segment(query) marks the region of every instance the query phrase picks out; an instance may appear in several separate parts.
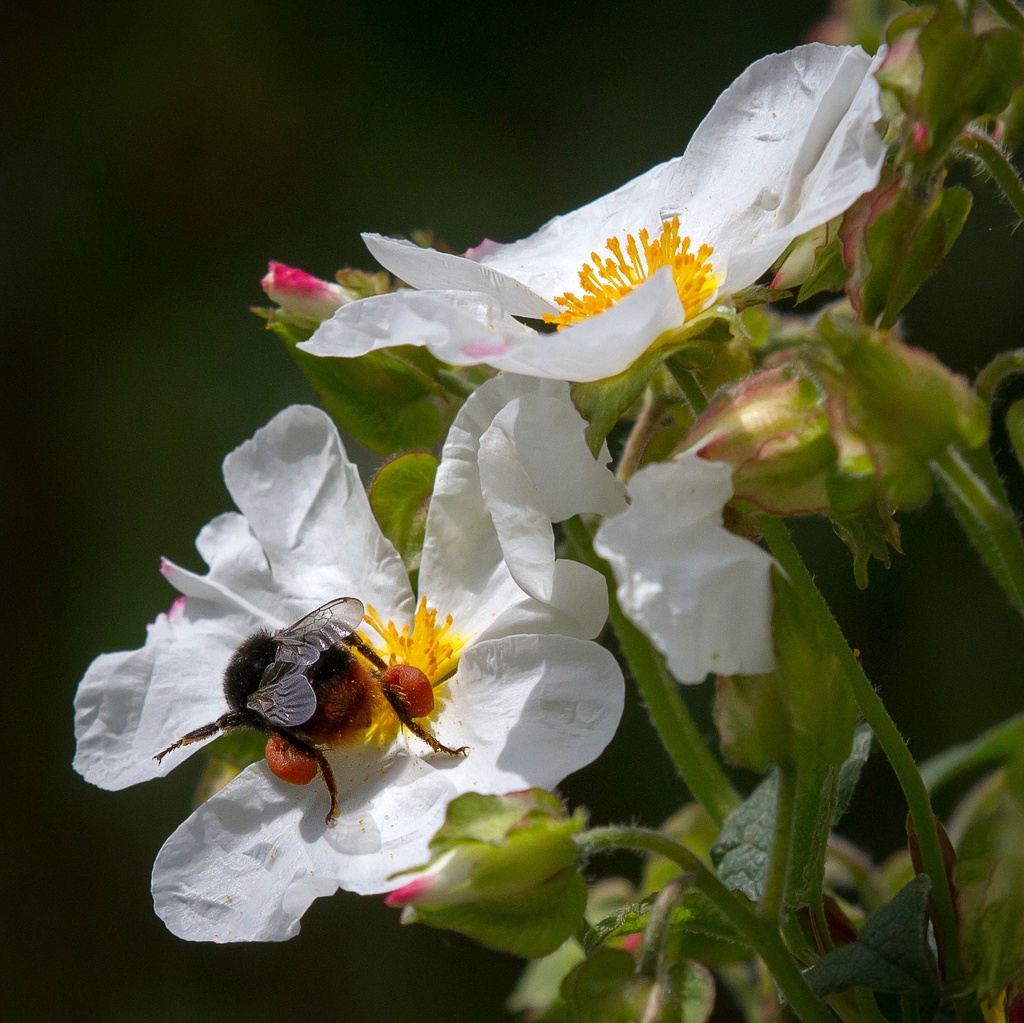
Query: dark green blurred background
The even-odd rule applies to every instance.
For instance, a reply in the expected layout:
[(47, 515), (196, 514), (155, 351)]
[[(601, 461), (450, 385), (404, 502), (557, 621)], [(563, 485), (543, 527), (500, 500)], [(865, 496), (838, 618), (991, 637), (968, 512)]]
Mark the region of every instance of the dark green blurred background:
[[(695, 2), (483, 5), (187, 2), (172, 5), (24, 4), (6, 15), (0, 167), (3, 300), (2, 607), (5, 642), (4, 928), (0, 1014), (13, 1020), (252, 1020), (293, 1013), (305, 1020), (496, 1020), (521, 964), (452, 936), (399, 925), (379, 901), (342, 895), (315, 903), (298, 938), (279, 946), (191, 946), (169, 935), (151, 911), (148, 870), (162, 841), (188, 812), (198, 761), (164, 781), (114, 795), (91, 788), (72, 772), (72, 695), (94, 655), (141, 644), (145, 625), (174, 596), (156, 571), (161, 553), (198, 569), (192, 537), (228, 501), (218, 472), (222, 456), (287, 403), (311, 398), (285, 353), (247, 309), (263, 299), (258, 282), (270, 257), (328, 276), (343, 264), (370, 266), (357, 232), (433, 228), (457, 250), (489, 237), (510, 241), (681, 150), (720, 90), (754, 58), (796, 44), (823, 10), (814, 0), (783, 4)], [(853, 587), (845, 552), (823, 527), (802, 531), (823, 584), (916, 754), (927, 755), (1024, 706), (1022, 630), (938, 506), (903, 518), (906, 556), (861, 595)], [(986, 196), (946, 264), (905, 318), (910, 337), (970, 375), (1000, 349), (1021, 345), (1024, 236), (1010, 233), (1008, 211)], [(633, 702), (621, 733), (602, 762), (565, 783), (564, 794), (590, 806), (597, 823), (626, 817), (657, 824), (683, 794)], [(904, 812), (881, 762), (871, 765), (847, 832), (883, 855), (899, 844)]]

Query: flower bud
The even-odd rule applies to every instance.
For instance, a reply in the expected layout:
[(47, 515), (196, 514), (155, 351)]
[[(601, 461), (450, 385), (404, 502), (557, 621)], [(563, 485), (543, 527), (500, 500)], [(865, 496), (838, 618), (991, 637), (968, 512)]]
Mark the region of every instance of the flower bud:
[(402, 923), (416, 922), (460, 931), (490, 946), (533, 957), (549, 954), (571, 934), (582, 918), (586, 903), (586, 887), (576, 867), (577, 851), (573, 837), (585, 824), (580, 814), (569, 816), (556, 798), (539, 788), (499, 796), (468, 793), (449, 803), (445, 824), (430, 843), (432, 859), (415, 877), (386, 897), (387, 905), (404, 907)]
[(267, 295), (287, 313), (311, 319), (318, 323), (330, 318), (337, 308), (359, 297), (356, 293), (336, 284), (322, 280), (302, 270), (271, 261), (267, 273), (260, 282)]
[(806, 233), (794, 241), (771, 282), (770, 286), (773, 290), (794, 289), (805, 283), (812, 272), (819, 253), (836, 235), (842, 218), (838, 217)]

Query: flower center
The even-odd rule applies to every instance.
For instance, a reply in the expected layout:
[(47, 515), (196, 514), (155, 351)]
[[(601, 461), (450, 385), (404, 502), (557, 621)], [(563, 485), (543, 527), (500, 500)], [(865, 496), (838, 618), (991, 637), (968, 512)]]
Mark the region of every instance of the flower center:
[(675, 217), (663, 224), (660, 235), (652, 242), (646, 229), (639, 231), (639, 245), (632, 234), (626, 235), (624, 252), (622, 242), (616, 238), (608, 238), (606, 244), (612, 257), (603, 257), (595, 252), (591, 252), (592, 263), (585, 263), (579, 274), (582, 297), (569, 292), (553, 299), (564, 311), (559, 314), (544, 314), (544, 321), (562, 327), (578, 322), (605, 311), (663, 267), (670, 266), (680, 300), (688, 317), (702, 310), (716, 292), (719, 281), (709, 260), (714, 251), (711, 246), (703, 245), (694, 253), (690, 252), (690, 237), (679, 238), (679, 218)]
[(400, 631), (392, 620), (385, 625), (379, 613), (370, 605), (366, 606), (365, 622), (380, 640), (365, 636), (389, 665), (404, 664), (419, 668), (428, 678), (434, 688), (454, 671), (464, 642), (452, 633), (453, 618), (449, 614), (439, 625), (437, 609), (427, 607), (426, 596), (420, 600), (411, 625), (405, 624)]
[[(437, 609), (428, 608), (426, 598), (420, 600), (411, 624), (404, 624), (400, 630), (393, 621), (385, 622), (372, 604), (366, 606), (364, 622), (368, 629), (360, 634), (390, 666), (409, 665), (422, 671), (429, 681), (434, 694), (433, 709), (425, 718), (433, 720), (447, 699), (445, 681), (455, 670), (465, 641), (452, 633), (453, 618), (449, 614), (439, 623)], [(359, 735), (367, 743), (391, 744), (402, 727), (393, 709), (381, 692), (374, 692), (370, 706), (370, 724)]]

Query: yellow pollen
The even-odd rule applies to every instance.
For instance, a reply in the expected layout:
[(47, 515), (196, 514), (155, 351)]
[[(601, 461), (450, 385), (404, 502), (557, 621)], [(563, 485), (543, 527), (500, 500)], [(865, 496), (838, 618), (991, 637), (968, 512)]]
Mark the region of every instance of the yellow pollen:
[(690, 237), (679, 238), (679, 218), (675, 217), (663, 224), (660, 235), (652, 242), (646, 228), (639, 232), (639, 247), (633, 235), (626, 234), (624, 253), (622, 242), (616, 238), (608, 238), (606, 244), (613, 258), (603, 257), (595, 252), (591, 252), (592, 263), (585, 263), (579, 274), (582, 297), (569, 292), (553, 300), (565, 311), (559, 314), (544, 314), (544, 321), (562, 327), (581, 321), (606, 310), (645, 281), (658, 269), (669, 265), (687, 317), (699, 312), (715, 294), (719, 281), (709, 260), (714, 251), (712, 246), (701, 245), (696, 253), (690, 253)]
[(437, 609), (427, 607), (426, 597), (422, 597), (414, 616), (412, 626), (405, 624), (401, 630), (391, 620), (385, 625), (379, 613), (369, 604), (366, 609), (365, 622), (379, 638), (380, 644), (364, 636), (390, 665), (405, 664), (420, 668), (435, 688), (455, 670), (464, 641), (452, 634), (453, 619), (449, 614), (439, 625)]

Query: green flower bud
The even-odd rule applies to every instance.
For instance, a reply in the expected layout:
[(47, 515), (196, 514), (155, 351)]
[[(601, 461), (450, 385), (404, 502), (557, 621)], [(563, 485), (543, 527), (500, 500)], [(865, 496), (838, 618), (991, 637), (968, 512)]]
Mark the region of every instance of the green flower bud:
[(432, 858), (412, 880), (386, 897), (387, 905), (403, 907), (402, 923), (419, 923), (460, 931), (489, 946), (535, 958), (552, 952), (572, 933), (583, 918), (586, 902), (586, 886), (576, 867), (578, 853), (572, 837), (585, 826), (582, 814), (568, 815), (557, 798), (539, 788), (495, 797), (470, 792), (450, 802), (445, 823), (430, 844)]

